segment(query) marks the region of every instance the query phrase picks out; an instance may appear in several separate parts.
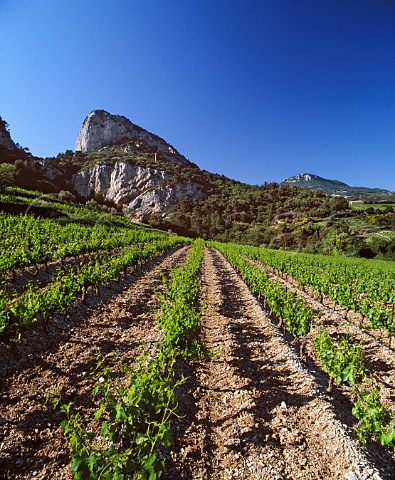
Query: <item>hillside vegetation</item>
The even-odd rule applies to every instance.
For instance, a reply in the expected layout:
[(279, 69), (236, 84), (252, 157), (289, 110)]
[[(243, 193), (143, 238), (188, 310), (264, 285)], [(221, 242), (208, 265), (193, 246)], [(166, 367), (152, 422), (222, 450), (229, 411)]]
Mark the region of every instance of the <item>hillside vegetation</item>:
[[(23, 188), (57, 196), (57, 200), (86, 203), (93, 209), (121, 214), (132, 219), (146, 222), (158, 228), (193, 237), (268, 246), (276, 248), (299, 249), (309, 252), (340, 253), (370, 257), (395, 258), (395, 241), (391, 234), (395, 227), (395, 215), (391, 206), (383, 209), (350, 210), (348, 200), (341, 195), (327, 195), (352, 188), (341, 182), (328, 180), (312, 175), (302, 174), (311, 178), (308, 182), (293, 176), (287, 184), (265, 183), (261, 185), (250, 185), (202, 170), (180, 154), (162, 139), (159, 148), (155, 136), (147, 133), (148, 137), (108, 145), (94, 151), (86, 152), (68, 150), (53, 157), (45, 158), (33, 157), (25, 148), (2, 148), (0, 162), (12, 164), (14, 170), (8, 165), (0, 165), (0, 189), (13, 184)], [(107, 190), (93, 189), (84, 198), (76, 186), (75, 178), (82, 172), (92, 172), (93, 167), (100, 165), (108, 172), (119, 163), (143, 168), (146, 181), (145, 190), (138, 191), (138, 184), (132, 199), (128, 196), (133, 188), (125, 196), (125, 203), (116, 203), (107, 196)], [(182, 185), (188, 191), (187, 185), (192, 185), (191, 194), (181, 194), (165, 206), (161, 205), (164, 199)], [(129, 206), (140, 194), (146, 197), (144, 214)], [(25, 203), (23, 198), (12, 199), (13, 190), (9, 188), (8, 195), (2, 197), (2, 202)], [(94, 185), (100, 184), (102, 177), (91, 179)], [(376, 193), (386, 195), (385, 190), (375, 189)], [(9, 132), (4, 124), (4, 135), (9, 136)], [(18, 208), (14, 206), (10, 211), (17, 212)]]
[[(196, 165), (181, 165), (162, 160), (159, 155), (155, 162), (152, 152), (133, 152), (125, 154), (123, 145), (104, 152), (74, 153), (70, 151), (48, 159), (25, 159), (16, 161), (15, 183), (25, 188), (32, 187), (42, 192), (57, 193), (62, 198), (82, 201), (72, 189), (71, 180), (73, 175), (94, 165), (99, 161), (114, 162), (121, 156), (128, 163), (157, 171), (167, 172), (168, 178), (161, 183), (170, 187), (188, 181), (201, 185), (205, 198), (194, 199), (187, 196), (163, 215), (154, 212), (145, 220), (155, 227), (194, 237), (270, 246), (276, 248), (296, 248), (311, 252), (342, 253), (372, 257), (377, 255), (387, 258), (393, 258), (395, 248), (393, 239), (370, 237), (371, 232), (394, 230), (395, 215), (390, 209), (370, 212), (350, 211), (347, 200), (342, 197), (329, 196), (322, 192), (304, 188), (267, 183), (260, 186), (249, 185), (199, 169)], [(97, 209), (110, 208), (115, 212), (115, 206), (98, 195), (88, 200)], [(51, 179), (44, 172), (52, 171), (62, 172)]]
[[(329, 231), (334, 234), (338, 234), (339, 228), (332, 229), (332, 225), (327, 225), (323, 228), (317, 224), (317, 220), (330, 217), (348, 208), (348, 202), (342, 198), (329, 197), (321, 192), (312, 192), (306, 189), (283, 187), (273, 183), (256, 186), (247, 185), (200, 169), (196, 166), (183, 166), (159, 160), (154, 162), (149, 154), (126, 154), (123, 159), (131, 164), (164, 171), (171, 177), (162, 183), (172, 187), (185, 181), (190, 181), (202, 186), (205, 198), (199, 199), (185, 198), (164, 215), (154, 213), (146, 220), (154, 226), (186, 235), (248, 243), (278, 246), (289, 246), (294, 245), (305, 248), (315, 244), (320, 238), (328, 235)], [(45, 161), (65, 173), (60, 177), (60, 182), (51, 181), (44, 177), (41, 164), (36, 160), (31, 168), (32, 163), (28, 160), (17, 162), (16, 182), (23, 187), (33, 184), (39, 190), (48, 192), (70, 190), (70, 184), (68, 179), (79, 170), (84, 169), (98, 161), (113, 161), (115, 152), (95, 152), (88, 154), (64, 155)], [(99, 203), (103, 203), (101, 196), (93, 198)], [(109, 207), (116, 207), (105, 201)]]

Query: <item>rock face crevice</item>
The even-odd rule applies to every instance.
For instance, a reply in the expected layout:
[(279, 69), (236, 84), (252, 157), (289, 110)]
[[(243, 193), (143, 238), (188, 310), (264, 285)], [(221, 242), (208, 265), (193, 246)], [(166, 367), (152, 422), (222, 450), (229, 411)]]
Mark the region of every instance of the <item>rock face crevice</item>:
[(112, 165), (105, 161), (100, 161), (93, 167), (87, 170), (77, 173), (73, 178), (74, 188), (80, 197), (84, 198), (88, 198), (94, 195), (102, 195), (105, 199), (113, 202), (118, 206), (126, 205), (140, 193), (145, 190), (157, 186), (169, 177), (164, 172), (137, 166), (122, 161), (118, 161)]
[(170, 175), (160, 170), (133, 165), (122, 160), (118, 160), (113, 164), (106, 161), (101, 161), (89, 169), (78, 173), (73, 178), (73, 184), (75, 192), (84, 199), (100, 195), (104, 200), (112, 202), (118, 207), (127, 207), (133, 211), (135, 218), (140, 219), (146, 219), (153, 213), (163, 214), (173, 206), (180, 202), (181, 198), (188, 196), (195, 199), (204, 197), (203, 187), (199, 184), (188, 181), (174, 184)]

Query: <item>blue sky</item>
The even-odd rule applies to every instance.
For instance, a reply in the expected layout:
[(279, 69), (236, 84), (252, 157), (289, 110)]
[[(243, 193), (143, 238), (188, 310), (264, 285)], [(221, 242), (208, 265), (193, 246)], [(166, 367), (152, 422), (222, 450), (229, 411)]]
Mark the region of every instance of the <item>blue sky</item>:
[(0, 114), (9, 124), (13, 139), (39, 156), (50, 156), (74, 147), (80, 125), (89, 111), (98, 108), (121, 115), (164, 138), (201, 168), (253, 184), (274, 181), (302, 172), (308, 172), (358, 185), (395, 189), (395, 2), (388, 0), (174, 0), (69, 0), (65, 2), (37, 0), (0, 0)]

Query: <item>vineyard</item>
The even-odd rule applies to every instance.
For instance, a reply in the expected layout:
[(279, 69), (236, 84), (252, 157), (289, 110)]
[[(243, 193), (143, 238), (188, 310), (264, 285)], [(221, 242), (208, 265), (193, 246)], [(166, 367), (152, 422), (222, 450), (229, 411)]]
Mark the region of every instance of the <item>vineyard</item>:
[(394, 303), (395, 265), (390, 262), (312, 255), (190, 239), (138, 225), (110, 215), (91, 214), (88, 218), (70, 207), (65, 217), (48, 218), (0, 213), (0, 356), (1, 396), (0, 419), (0, 479), (150, 479), (316, 479), (387, 480), (395, 478), (395, 409), (393, 405), (395, 381)]

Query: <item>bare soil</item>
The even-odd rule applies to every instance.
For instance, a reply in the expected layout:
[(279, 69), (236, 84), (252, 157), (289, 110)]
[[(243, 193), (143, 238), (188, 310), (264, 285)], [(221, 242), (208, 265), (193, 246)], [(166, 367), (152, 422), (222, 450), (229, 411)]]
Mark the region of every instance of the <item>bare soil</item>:
[(120, 357), (135, 357), (141, 348), (148, 350), (153, 348), (160, 335), (153, 313), (155, 305), (154, 291), (161, 285), (161, 275), (185, 260), (188, 246), (160, 256), (119, 283), (114, 282), (106, 288), (102, 287), (100, 298), (90, 291), (87, 305), (79, 305), (71, 310), (68, 316), (56, 315), (40, 330), (29, 332), (22, 343), (0, 343), (0, 356), (2, 360), (0, 372), (1, 387), (0, 392), (1, 403), (0, 412), (0, 479), (71, 479), (71, 473), (69, 469), (70, 457), (68, 442), (59, 426), (61, 415), (52, 409), (46, 400), (51, 389), (61, 394), (65, 402), (73, 401), (86, 416), (93, 413), (94, 407), (91, 396), (92, 382), (88, 373), (95, 364), (97, 354), (106, 359), (106, 364), (116, 368), (117, 359), (114, 354)]
[(205, 256), (202, 275), (202, 299), (207, 305), (202, 322), (201, 337), (213, 354), (211, 361), (197, 361), (188, 368), (184, 366), (184, 372), (190, 375), (187, 385), (180, 398), (180, 418), (174, 428), (175, 446), (170, 453), (165, 479), (285, 479), (390, 479), (394, 478), (395, 464), (390, 455), (373, 445), (368, 449), (361, 448), (351, 430), (352, 419), (349, 401), (339, 391), (333, 398), (325, 394), (326, 376), (303, 365), (289, 344), (285, 341), (244, 283), (220, 253), (209, 249)]

